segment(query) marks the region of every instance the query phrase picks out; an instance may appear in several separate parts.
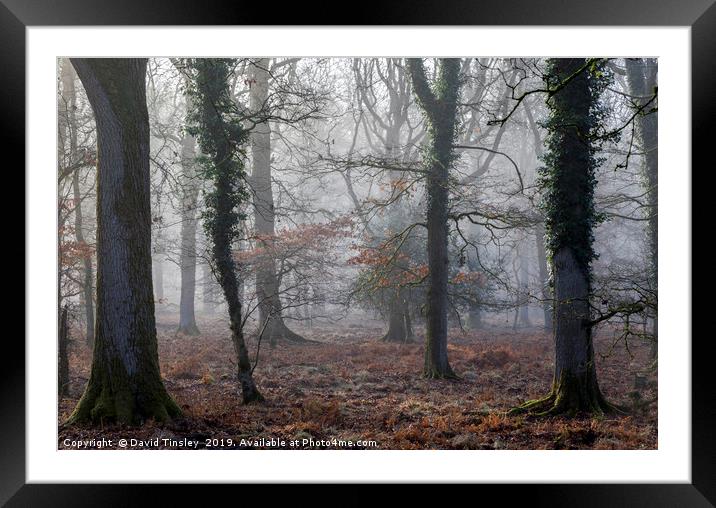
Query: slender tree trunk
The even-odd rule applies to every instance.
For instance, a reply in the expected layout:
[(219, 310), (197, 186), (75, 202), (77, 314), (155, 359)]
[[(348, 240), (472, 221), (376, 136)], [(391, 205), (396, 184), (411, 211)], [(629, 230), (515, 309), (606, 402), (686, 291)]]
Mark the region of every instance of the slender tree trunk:
[[(252, 182), (255, 228), (259, 244), (265, 252), (256, 266), (256, 293), (259, 300), (259, 319), (260, 327), (264, 327), (263, 337), (274, 347), (279, 341), (304, 342), (304, 338), (289, 329), (283, 321), (279, 282), (276, 271), (275, 246), (275, 218), (271, 174), (271, 130), (269, 120), (258, 120), (251, 133), (251, 144), (253, 163)], [(250, 103), (250, 110), (259, 117), (268, 114), (269, 78), (269, 59), (265, 58), (257, 61), (252, 65)]]
[(94, 112), (97, 126), (98, 154), (97, 211), (97, 310), (94, 351), (90, 377), (84, 393), (69, 420), (73, 423), (115, 421), (130, 425), (151, 418), (161, 422), (180, 415), (181, 411), (166, 391), (160, 376), (152, 289), (149, 145), (149, 129), (145, 85), (147, 59), (72, 59), (73, 64), (83, 84)]
[(196, 141), (193, 136), (186, 134), (182, 140), (182, 190), (183, 194), (182, 207), (181, 242), (180, 262), (181, 282), (180, 301), (179, 332), (189, 335), (199, 335), (200, 331), (197, 326), (195, 316), (196, 270), (196, 236), (197, 224), (196, 213), (198, 193), (198, 188), (195, 171)]
[[(553, 297), (550, 285), (550, 278), (547, 260), (545, 244), (545, 232), (544, 225), (541, 221), (535, 228), (535, 237), (542, 293), (542, 302), (544, 317), (544, 325), (545, 331), (552, 333), (553, 329)], [(543, 152), (542, 145), (543, 141), (540, 136), (538, 128), (533, 115), (529, 107), (525, 107), (525, 113), (532, 133), (535, 150), (535, 155), (538, 161), (541, 157)]]
[(404, 316), (406, 331), (406, 342), (412, 342), (415, 337), (413, 328), (409, 302), (407, 298), (403, 299), (404, 312)]
[(68, 311), (67, 303), (62, 308), (59, 325), (58, 350), (58, 393), (59, 397), (63, 397), (69, 395), (69, 368), (68, 349), (70, 337), (69, 336)]
[[(76, 95), (73, 69), (69, 61), (63, 60), (61, 77), (62, 83), (62, 96), (64, 103), (69, 141), (69, 147), (72, 163), (77, 163), (76, 159), (78, 151), (76, 125)], [(82, 282), (80, 297), (85, 316), (85, 338), (88, 345), (92, 346), (94, 339), (94, 302), (92, 281), (93, 277), (92, 256), (88, 254), (83, 257), (83, 266), (81, 274)], [(82, 200), (79, 181), (79, 166), (72, 173), (72, 181), (74, 206), (76, 242), (80, 245), (85, 245), (82, 206)]]
[(164, 253), (160, 251), (153, 256), (153, 280), (155, 301), (161, 305), (164, 303), (164, 284), (163, 263)]
[(430, 378), (451, 378), (456, 376), (449, 364), (447, 350), (448, 312), (448, 176), (453, 160), (453, 146), (456, 124), (456, 108), (459, 86), (460, 59), (440, 59), (438, 82), (432, 89), (427, 81), (422, 61), (418, 59), (409, 59), (409, 68), (414, 89), (429, 124), (429, 150), (426, 162), (427, 180), (426, 186), (428, 195), (427, 212), (428, 286), (424, 376)]
[(218, 279), (228, 306), (232, 339), (237, 361), (237, 375), (244, 403), (264, 400), (253, 381), (252, 370), (243, 334), (242, 305), (239, 295), (239, 284), (232, 248), (239, 226), (239, 208), (244, 195), (245, 178), (242, 155), (238, 153), (245, 139), (245, 131), (235, 124), (228, 125), (224, 117), (229, 99), (227, 79), (230, 71), (226, 61), (212, 59), (196, 59), (197, 77), (196, 83), (197, 93), (196, 115), (200, 123), (199, 136), (202, 151), (212, 158), (213, 166), (213, 189), (209, 202), (213, 215), (207, 223), (207, 230), (212, 242), (212, 257), (215, 264)]
[(546, 255), (544, 225), (541, 223), (535, 227), (535, 242), (537, 249), (537, 255), (539, 268), (539, 272), (541, 284), (541, 294), (544, 319), (544, 330), (550, 333), (553, 331), (553, 301), (552, 292), (550, 288), (549, 273)]
[[(647, 190), (647, 199), (649, 212), (648, 221), (648, 245), (650, 256), (650, 272), (649, 281), (654, 295), (658, 294), (658, 113), (647, 106), (645, 113), (637, 117), (638, 131), (644, 154), (645, 164), (644, 179)], [(631, 93), (636, 97), (635, 101), (637, 105), (644, 106), (651, 98), (657, 85), (657, 74), (658, 68), (656, 59), (626, 59), (627, 76)], [(658, 323), (658, 316), (655, 311), (654, 320), (654, 346), (652, 350), (652, 357), (657, 357)], [(656, 108), (656, 102), (651, 105)], [(658, 306), (654, 301), (654, 307)]]
[(520, 250), (520, 296), (521, 300), (519, 309), (520, 313), (520, 326), (529, 328), (531, 324), (529, 317), (529, 286), (528, 257), (526, 253), (527, 248), (526, 241)]
[[(214, 314), (217, 306), (214, 296), (214, 290), (215, 278), (212, 273), (211, 267), (207, 259), (202, 259), (201, 264), (201, 282), (202, 294), (202, 312), (209, 315)], [(207, 245), (208, 239), (205, 234), (205, 230), (206, 224), (203, 224), (203, 228), (199, 228), (199, 234), (201, 239), (201, 243), (203, 246)]]

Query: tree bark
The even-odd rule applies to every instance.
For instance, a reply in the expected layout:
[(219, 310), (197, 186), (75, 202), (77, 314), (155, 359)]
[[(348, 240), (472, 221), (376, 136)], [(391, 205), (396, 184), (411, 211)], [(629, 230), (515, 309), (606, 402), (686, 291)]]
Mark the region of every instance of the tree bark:
[(427, 229), (428, 269), (427, 311), (424, 376), (430, 378), (454, 378), (455, 374), (449, 364), (447, 351), (448, 311), (448, 176), (453, 160), (453, 146), (456, 124), (456, 108), (459, 86), (460, 59), (440, 59), (437, 84), (432, 89), (428, 83), (422, 61), (418, 59), (410, 59), (408, 64), (415, 93), (429, 123), (429, 151), (425, 161), (427, 173)]
[(98, 156), (97, 211), (97, 310), (94, 351), (90, 377), (83, 396), (69, 419), (69, 423), (115, 421), (126, 424), (135, 424), (147, 419), (165, 421), (180, 415), (181, 411), (166, 391), (160, 376), (152, 289), (149, 145), (149, 132), (145, 85), (147, 59), (72, 59), (73, 64), (83, 84), (95, 115), (97, 127)]
[(199, 188), (197, 184), (195, 167), (196, 147), (196, 139), (188, 133), (182, 138), (182, 209), (180, 267), (181, 279), (180, 301), (179, 332), (189, 335), (199, 335), (200, 332), (196, 323), (195, 312), (196, 270), (196, 240), (197, 222), (196, 213)]
[[(548, 192), (551, 196), (547, 202), (546, 222), (548, 234), (553, 235), (550, 242), (554, 277), (555, 319), (555, 369), (552, 390), (545, 398), (525, 403), (511, 412), (516, 413), (527, 411), (545, 415), (586, 413), (598, 414), (615, 409), (602, 396), (597, 380), (592, 339), (592, 326), (590, 313), (592, 237), (593, 218), (594, 169), (595, 165), (590, 144), (590, 114), (597, 101), (591, 82), (588, 72), (584, 71), (552, 97), (551, 116), (548, 125), (551, 152), (546, 175)], [(553, 59), (550, 63), (550, 71), (554, 79), (564, 80), (584, 66), (584, 59)]]
[(279, 341), (298, 342), (305, 342), (304, 338), (287, 327), (283, 321), (279, 281), (276, 270), (275, 247), (275, 218), (271, 172), (271, 129), (269, 120), (260, 118), (268, 114), (269, 80), (269, 59), (263, 58), (255, 62), (251, 67), (250, 111), (259, 118), (251, 133), (251, 146), (253, 165), (251, 181), (254, 211), (254, 224), (258, 245), (262, 248), (264, 253), (256, 263), (256, 293), (259, 300), (259, 323), (263, 330), (263, 339), (268, 339), (270, 345), (275, 346)]

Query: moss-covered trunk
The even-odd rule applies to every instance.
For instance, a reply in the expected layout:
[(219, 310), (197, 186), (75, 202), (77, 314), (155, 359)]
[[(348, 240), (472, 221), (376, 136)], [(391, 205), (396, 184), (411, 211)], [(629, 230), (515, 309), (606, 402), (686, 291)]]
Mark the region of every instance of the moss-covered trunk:
[(229, 95), (228, 80), (233, 68), (228, 60), (218, 59), (197, 59), (194, 64), (197, 72), (195, 87), (195, 104), (190, 116), (196, 125), (191, 129), (197, 133), (202, 152), (211, 158), (210, 166), (204, 170), (211, 178), (213, 189), (207, 197), (206, 231), (212, 242), (211, 251), (217, 278), (227, 303), (230, 320), (231, 337), (237, 360), (237, 375), (244, 403), (263, 400), (252, 377), (252, 369), (243, 333), (242, 303), (239, 294), (240, 283), (232, 251), (232, 243), (240, 236), (239, 225), (242, 216), (241, 205), (246, 202), (247, 195), (242, 147), (248, 135), (241, 125), (231, 118), (233, 104)]
[(424, 155), (427, 176), (426, 187), (428, 201), (426, 214), (427, 230), (428, 267), (427, 314), (425, 348), (424, 376), (430, 378), (448, 378), (456, 376), (449, 365), (447, 351), (448, 309), (448, 176), (453, 160), (453, 147), (456, 124), (456, 108), (459, 86), (460, 61), (456, 59), (440, 59), (438, 77), (432, 88), (428, 83), (422, 61), (418, 59), (409, 59), (409, 67), (413, 88), (427, 119), (429, 138), (429, 147)]
[(555, 369), (552, 389), (546, 397), (526, 403), (512, 411), (551, 414), (599, 413), (615, 409), (604, 400), (598, 385), (592, 339), (592, 325), (590, 312), (592, 243), (595, 220), (593, 198), (596, 181), (594, 174), (596, 163), (590, 138), (594, 128), (598, 84), (592, 79), (601, 79), (598, 74), (591, 76), (585, 65), (585, 59), (552, 59), (549, 64), (550, 83), (554, 84), (576, 75), (569, 83), (551, 98), (548, 128), (546, 167), (543, 171), (545, 223), (554, 280), (554, 315)]
[(148, 418), (163, 421), (180, 415), (181, 411), (166, 391), (160, 375), (158, 358), (151, 269), (151, 234), (149, 152), (149, 130), (145, 91), (146, 59), (72, 59), (73, 64), (85, 88), (96, 118), (98, 150), (97, 215), (97, 312), (91, 375), (83, 395), (69, 419), (69, 423), (88, 422), (99, 423), (113, 421), (134, 425)]
[(554, 399), (550, 411), (573, 413), (581, 412), (599, 413), (610, 408), (605, 404), (598, 385), (595, 364), (591, 330), (589, 301), (590, 285), (587, 275), (579, 264), (571, 248), (563, 247), (553, 255), (555, 278), (554, 286), (556, 306), (554, 335), (556, 352), (554, 382), (552, 393)]
[(232, 207), (231, 201), (228, 197), (232, 183), (223, 167), (226, 161), (230, 160), (227, 151), (219, 150), (215, 159), (217, 172), (215, 196), (216, 200), (217, 219), (212, 222), (211, 234), (212, 244), (212, 256), (215, 263), (219, 283), (227, 303), (230, 320), (231, 337), (237, 360), (237, 376), (241, 390), (243, 401), (247, 403), (263, 399), (252, 378), (252, 370), (243, 334), (242, 305), (239, 296), (239, 282), (236, 275), (236, 270), (231, 250), (231, 241), (226, 222), (220, 218), (227, 216)]

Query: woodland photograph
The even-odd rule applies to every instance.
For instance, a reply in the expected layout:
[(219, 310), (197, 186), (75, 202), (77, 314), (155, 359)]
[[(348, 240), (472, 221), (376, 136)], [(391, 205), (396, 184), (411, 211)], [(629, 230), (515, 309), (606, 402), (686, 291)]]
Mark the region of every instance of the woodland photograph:
[(653, 450), (658, 448), (658, 62), (656, 58), (346, 57), (288, 57), (236, 58), (58, 58), (57, 63), (57, 449), (505, 450), (520, 449)]

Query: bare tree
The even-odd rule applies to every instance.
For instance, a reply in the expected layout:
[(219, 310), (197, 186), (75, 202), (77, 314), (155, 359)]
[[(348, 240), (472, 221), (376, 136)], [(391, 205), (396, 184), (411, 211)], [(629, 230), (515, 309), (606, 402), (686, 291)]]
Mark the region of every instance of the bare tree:
[(447, 355), (448, 297), (448, 174), (454, 159), (453, 146), (455, 135), (460, 63), (459, 59), (440, 59), (435, 82), (431, 88), (421, 59), (410, 59), (408, 64), (414, 90), (428, 122), (429, 146), (424, 155), (424, 161), (427, 178), (428, 203), (426, 212), (428, 237), (427, 242), (429, 276), (428, 281), (426, 334), (424, 375), (429, 378), (448, 378), (456, 377), (449, 364)]
[(305, 342), (304, 338), (288, 328), (282, 317), (282, 307), (280, 295), (280, 285), (277, 273), (276, 260), (272, 254), (275, 250), (275, 213), (272, 186), (271, 157), (271, 126), (268, 118), (264, 118), (269, 109), (270, 59), (263, 58), (251, 63), (250, 71), (250, 111), (257, 117), (250, 136), (253, 167), (251, 178), (254, 212), (254, 225), (258, 243), (266, 253), (256, 264), (256, 292), (259, 303), (259, 321), (263, 329), (263, 335), (273, 347), (280, 341), (297, 342)]
[[(182, 191), (181, 208), (181, 230), (180, 261), (181, 281), (179, 327), (178, 331), (190, 335), (196, 335), (200, 333), (196, 323), (195, 312), (197, 253), (196, 241), (198, 196), (200, 188), (196, 171), (196, 138), (186, 131), (181, 140), (181, 187)], [(190, 95), (186, 93), (188, 103), (192, 100)], [(187, 110), (191, 109), (192, 105), (187, 103)]]

